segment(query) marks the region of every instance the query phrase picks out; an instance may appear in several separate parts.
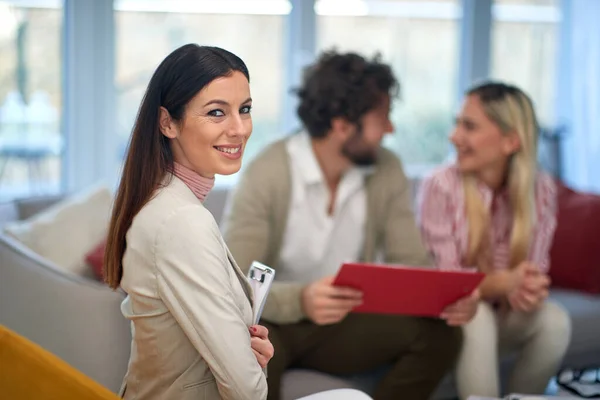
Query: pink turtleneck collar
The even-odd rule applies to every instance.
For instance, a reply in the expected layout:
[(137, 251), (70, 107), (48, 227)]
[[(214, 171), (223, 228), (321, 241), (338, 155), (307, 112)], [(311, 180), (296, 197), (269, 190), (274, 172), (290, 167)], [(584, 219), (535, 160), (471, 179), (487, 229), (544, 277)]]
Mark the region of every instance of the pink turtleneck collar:
[(210, 179), (202, 176), (190, 169), (174, 161), (174, 166), (173, 171), (174, 175), (183, 181), (196, 196), (200, 201), (204, 201), (204, 200), (214, 185), (214, 178)]

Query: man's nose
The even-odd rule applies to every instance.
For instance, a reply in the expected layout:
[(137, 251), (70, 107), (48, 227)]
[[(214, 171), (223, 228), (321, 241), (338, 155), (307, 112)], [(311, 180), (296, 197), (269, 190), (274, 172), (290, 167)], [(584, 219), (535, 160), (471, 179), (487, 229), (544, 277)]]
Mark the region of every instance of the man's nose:
[(395, 130), (395, 127), (391, 121), (392, 120), (388, 120), (387, 123), (386, 129), (385, 130), (384, 135), (392, 134)]

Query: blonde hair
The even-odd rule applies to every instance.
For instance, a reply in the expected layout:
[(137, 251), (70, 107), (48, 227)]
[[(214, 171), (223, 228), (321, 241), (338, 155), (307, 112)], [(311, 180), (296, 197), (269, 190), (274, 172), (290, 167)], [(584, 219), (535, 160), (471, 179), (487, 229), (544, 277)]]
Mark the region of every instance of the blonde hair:
[[(507, 185), (510, 205), (513, 213), (513, 219), (509, 250), (509, 267), (513, 268), (526, 259), (529, 250), (531, 233), (536, 222), (535, 197), (535, 182), (537, 170), (537, 147), (538, 125), (532, 101), (524, 92), (513, 86), (493, 82), (475, 86), (466, 93), (477, 96), (481, 103), (487, 117), (497, 125), (503, 134), (517, 134), (520, 141), (520, 148), (510, 157), (507, 175)], [(471, 174), (463, 175), (466, 213), (469, 225), (468, 246), (466, 261), (470, 265), (476, 266), (484, 272), (490, 271), (492, 260), (490, 249), (490, 228), (491, 218), (488, 211), (485, 207), (478, 191), (476, 178)]]

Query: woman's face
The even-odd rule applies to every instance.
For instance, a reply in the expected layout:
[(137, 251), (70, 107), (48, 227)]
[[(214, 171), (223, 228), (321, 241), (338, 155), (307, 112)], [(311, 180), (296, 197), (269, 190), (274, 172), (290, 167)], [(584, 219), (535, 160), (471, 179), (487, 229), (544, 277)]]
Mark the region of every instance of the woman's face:
[(242, 157), (246, 144), (252, 132), (251, 105), (250, 89), (248, 80), (242, 73), (235, 71), (229, 76), (221, 77), (214, 80), (206, 86), (187, 104), (182, 121), (178, 122), (172, 121), (166, 109), (161, 109), (161, 119), (160, 124), (162, 133), (171, 139), (171, 146), (175, 161), (195, 171), (202, 176), (212, 178), (215, 174), (228, 175), (238, 172), (241, 167)]
[(456, 120), (456, 125), (450, 139), (456, 149), (458, 166), (463, 173), (479, 173), (489, 170), (503, 169), (507, 163), (509, 156), (518, 149), (519, 145), (516, 135), (512, 134), (503, 134), (497, 124), (488, 118), (477, 95), (468, 95)]

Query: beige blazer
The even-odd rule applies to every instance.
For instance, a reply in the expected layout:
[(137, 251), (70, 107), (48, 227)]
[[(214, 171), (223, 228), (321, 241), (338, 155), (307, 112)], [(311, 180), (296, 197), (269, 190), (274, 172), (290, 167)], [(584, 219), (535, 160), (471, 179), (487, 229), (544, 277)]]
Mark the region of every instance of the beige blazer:
[(230, 253), (211, 214), (180, 179), (173, 177), (136, 216), (127, 235), (127, 249), (123, 258), (124, 271), (121, 286), (128, 295), (121, 305), (123, 315), (132, 321), (132, 350), (122, 393), (125, 399), (195, 399), (265, 399), (267, 394), (266, 378), (251, 349), (248, 327), (252, 324), (251, 288)]

